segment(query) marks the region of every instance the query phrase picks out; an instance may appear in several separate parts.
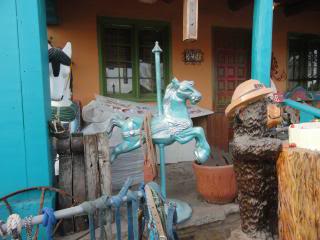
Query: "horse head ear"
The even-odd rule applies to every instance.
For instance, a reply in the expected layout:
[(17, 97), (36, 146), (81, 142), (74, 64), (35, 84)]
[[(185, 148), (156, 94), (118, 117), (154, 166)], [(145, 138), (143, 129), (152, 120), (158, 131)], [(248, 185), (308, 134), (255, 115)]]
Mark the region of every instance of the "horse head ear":
[(171, 82), (171, 83), (174, 88), (178, 88), (180, 84), (179, 80), (177, 78), (173, 78)]
[(67, 42), (63, 49), (62, 50), (71, 60), (72, 50), (72, 46), (70, 42)]

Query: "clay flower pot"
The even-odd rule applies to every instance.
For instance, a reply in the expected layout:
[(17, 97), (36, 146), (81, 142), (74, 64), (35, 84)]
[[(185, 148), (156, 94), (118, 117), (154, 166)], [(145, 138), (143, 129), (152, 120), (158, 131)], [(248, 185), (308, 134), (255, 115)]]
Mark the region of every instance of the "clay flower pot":
[(223, 204), (232, 202), (235, 198), (237, 194), (237, 188), (235, 174), (234, 170), (233, 165), (219, 166), (210, 166), (200, 165), (193, 162), (193, 167), (196, 177), (197, 189), (200, 194), (206, 201), (210, 203), (214, 203)]

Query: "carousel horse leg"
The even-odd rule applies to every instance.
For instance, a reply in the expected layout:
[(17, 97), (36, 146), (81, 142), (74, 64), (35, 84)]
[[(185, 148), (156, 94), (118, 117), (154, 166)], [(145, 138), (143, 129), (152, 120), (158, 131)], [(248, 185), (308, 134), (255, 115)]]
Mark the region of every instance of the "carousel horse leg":
[(131, 138), (130, 141), (124, 141), (121, 143), (115, 146), (111, 153), (111, 164), (116, 159), (118, 155), (124, 153), (129, 152), (138, 148), (141, 146), (140, 139), (139, 137), (138, 139), (134, 141)]
[(205, 134), (203, 128), (199, 127), (193, 127), (195, 128), (190, 128), (182, 132), (178, 135), (176, 137), (176, 141), (177, 141), (182, 144), (184, 144), (194, 139), (196, 140), (196, 148), (194, 152), (196, 156), (196, 160), (201, 163), (203, 163), (208, 160), (208, 159), (210, 155), (210, 147), (207, 141), (206, 140)]

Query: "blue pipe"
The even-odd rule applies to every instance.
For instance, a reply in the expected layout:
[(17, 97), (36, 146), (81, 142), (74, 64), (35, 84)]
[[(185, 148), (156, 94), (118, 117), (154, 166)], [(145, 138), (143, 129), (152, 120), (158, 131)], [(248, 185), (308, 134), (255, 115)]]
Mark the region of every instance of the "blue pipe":
[(271, 87), (270, 78), (271, 59), (272, 45), (272, 35), (273, 13), (273, 0), (255, 0), (254, 3), (253, 26), (252, 41), (252, 61), (251, 78), (258, 80), (262, 83), (267, 87)]
[(310, 121), (314, 118), (320, 118), (320, 109), (313, 107), (309, 105), (300, 103), (291, 99), (285, 99), (284, 102), (287, 105), (291, 107), (300, 111), (300, 122), (306, 122)]

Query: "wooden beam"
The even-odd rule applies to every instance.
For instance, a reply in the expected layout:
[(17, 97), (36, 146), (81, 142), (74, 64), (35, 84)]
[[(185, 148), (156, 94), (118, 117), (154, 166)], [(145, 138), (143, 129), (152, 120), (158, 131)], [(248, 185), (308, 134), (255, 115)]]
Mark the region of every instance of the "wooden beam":
[(198, 0), (184, 0), (183, 13), (183, 41), (193, 41), (197, 40), (198, 26)]
[(247, 6), (252, 3), (253, 3), (253, 0), (228, 0), (228, 5), (231, 10), (234, 11), (240, 10), (242, 8)]
[(320, 2), (317, 0), (299, 0), (301, 1), (296, 1), (293, 3), (288, 3), (284, 5), (284, 12), (287, 17), (299, 14), (304, 11), (307, 11), (319, 9), (320, 6)]

